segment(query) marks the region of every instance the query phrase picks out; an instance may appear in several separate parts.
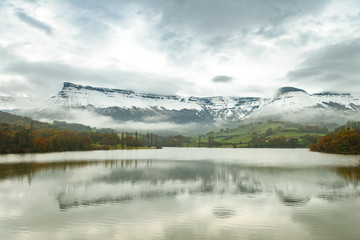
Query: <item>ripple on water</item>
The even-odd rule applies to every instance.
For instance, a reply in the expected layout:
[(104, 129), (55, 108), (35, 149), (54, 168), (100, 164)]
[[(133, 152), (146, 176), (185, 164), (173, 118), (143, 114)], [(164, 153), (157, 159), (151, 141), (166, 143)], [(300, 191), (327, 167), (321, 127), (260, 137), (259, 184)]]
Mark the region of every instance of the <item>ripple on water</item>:
[[(267, 149), (181, 149), (169, 148), (157, 151), (123, 151), (41, 154), (15, 156), (7, 156), (4, 160), (8, 165), (2, 165), (0, 177), (0, 235), (8, 239), (70, 239), (180, 239), (328, 239), (357, 239), (360, 234), (358, 226), (360, 206), (359, 194), (360, 190), (358, 161), (357, 157), (312, 153), (302, 149), (291, 150)], [(11, 164), (26, 161), (19, 164), (14, 168)], [(39, 162), (29, 163), (34, 160)]]

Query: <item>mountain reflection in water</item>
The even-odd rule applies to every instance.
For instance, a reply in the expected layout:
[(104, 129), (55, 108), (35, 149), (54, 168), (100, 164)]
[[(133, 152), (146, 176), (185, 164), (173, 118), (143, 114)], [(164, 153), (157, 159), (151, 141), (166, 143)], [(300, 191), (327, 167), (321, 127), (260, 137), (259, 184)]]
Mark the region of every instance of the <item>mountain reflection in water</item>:
[[(85, 181), (63, 182), (57, 193), (57, 199), (61, 210), (82, 206), (92, 206), (115, 203), (128, 203), (136, 199), (149, 199), (163, 197), (172, 197), (184, 194), (215, 194), (219, 195), (230, 194), (246, 194), (251, 195), (256, 194), (275, 193), (281, 202), (288, 206), (304, 205), (314, 197), (332, 200), (340, 198), (359, 197), (359, 191), (358, 187), (360, 172), (359, 167), (315, 168), (250, 167), (235, 164), (219, 163), (211, 161), (163, 161), (141, 160), (105, 160), (103, 161), (81, 161), (12, 163), (0, 164), (0, 180), (16, 178), (21, 181), (27, 177), (29, 185), (40, 173), (50, 172), (54, 175), (64, 173), (75, 174), (80, 168), (99, 168), (108, 169), (107, 173), (91, 176)], [(342, 177), (334, 179), (334, 175)], [(220, 215), (221, 211), (214, 211)]]
[(322, 240), (349, 239), (357, 240), (360, 233), (358, 226), (360, 206), (359, 191), (360, 193), (358, 157), (326, 155), (309, 152), (305, 150), (241, 149), (177, 149), (173, 148), (160, 151), (122, 151), (47, 154), (41, 155), (16, 155), (1, 157), (0, 172), (0, 236), (5, 239), (145, 239), (177, 239), (181, 238), (198, 239), (318, 239)]

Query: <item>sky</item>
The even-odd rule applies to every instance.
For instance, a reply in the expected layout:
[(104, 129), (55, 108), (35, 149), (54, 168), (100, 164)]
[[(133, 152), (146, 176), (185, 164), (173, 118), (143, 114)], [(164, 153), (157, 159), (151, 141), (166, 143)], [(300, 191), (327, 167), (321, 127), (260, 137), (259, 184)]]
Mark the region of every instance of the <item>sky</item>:
[(310, 93), (329, 91), (360, 93), (360, 0), (247, 0), (121, 0), (115, 1), (81, 0), (45, 1), (0, 0), (0, 96), (20, 96), (35, 99), (47, 99), (59, 92), (64, 82), (71, 82), (84, 85), (132, 90), (140, 92), (192, 96), (250, 96), (271, 97), (279, 87), (290, 86), (301, 88)]

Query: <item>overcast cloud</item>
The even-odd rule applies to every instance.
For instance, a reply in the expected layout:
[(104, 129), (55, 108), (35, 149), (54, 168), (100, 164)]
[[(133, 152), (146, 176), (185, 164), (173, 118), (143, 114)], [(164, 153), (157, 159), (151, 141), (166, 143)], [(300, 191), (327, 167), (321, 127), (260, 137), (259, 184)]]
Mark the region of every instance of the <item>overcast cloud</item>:
[(343, 1), (327, 0), (272, 0), (227, 0), (223, 1), (211, 0), (156, 0), (110, 1), (84, 0), (44, 1), (2, 0), (0, 6), (0, 96), (13, 95), (26, 96), (42, 99), (49, 98), (60, 90), (64, 81), (96, 86), (155, 93), (206, 96), (222, 95), (241, 96), (273, 96), (277, 88), (287, 85), (301, 88), (311, 93), (325, 91), (360, 92), (360, 2), (356, 0)]
[(42, 31), (48, 34), (51, 34), (52, 32), (52, 28), (48, 25), (47, 24), (37, 20), (31, 17), (25, 13), (21, 12), (19, 12), (15, 15), (17, 15), (19, 19), (23, 21), (25, 23)]
[(360, 38), (343, 42), (332, 45), (330, 45), (309, 54), (306, 57), (296, 70), (291, 71), (286, 75), (290, 82), (305, 85), (311, 84), (318, 87), (322, 86), (326, 89), (327, 85), (332, 88), (328, 89), (329, 90), (339, 89), (343, 91), (353, 91), (353, 89), (351, 88), (360, 89), (360, 73), (359, 69), (360, 63)]
[(232, 81), (233, 79), (233, 77), (223, 75), (219, 75), (217, 76), (216, 76), (213, 78), (212, 79), (213, 82), (218, 83), (227, 83)]

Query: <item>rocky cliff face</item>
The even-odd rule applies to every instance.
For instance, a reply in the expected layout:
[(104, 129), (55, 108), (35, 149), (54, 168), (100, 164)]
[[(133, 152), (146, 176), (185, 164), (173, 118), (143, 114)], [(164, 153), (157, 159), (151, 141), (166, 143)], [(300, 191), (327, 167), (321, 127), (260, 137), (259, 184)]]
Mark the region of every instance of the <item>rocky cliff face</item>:
[(151, 123), (168, 122), (179, 124), (197, 123), (232, 122), (248, 119), (276, 119), (296, 121), (300, 118), (318, 122), (322, 117), (330, 121), (341, 116), (345, 119), (359, 116), (360, 110), (360, 96), (330, 92), (310, 94), (301, 89), (289, 87), (280, 88), (272, 99), (253, 97), (185, 97), (170, 95), (162, 95), (142, 93), (127, 90), (91, 87), (65, 82), (62, 90), (56, 95), (52, 97), (46, 106), (36, 109), (19, 112), (25, 115), (37, 118), (46, 118), (52, 120), (66, 120), (65, 116), (69, 111), (84, 110), (95, 113), (99, 116), (111, 117), (114, 121), (127, 121)]
[(183, 123), (207, 121), (217, 121), (221, 120), (228, 121), (236, 121), (244, 118), (264, 104), (268, 100), (254, 97), (185, 97), (169, 95), (162, 95), (138, 93), (132, 91), (116, 89), (98, 88), (87, 86), (76, 85), (71, 83), (64, 83), (64, 87), (56, 96), (52, 97), (48, 107), (53, 108), (90, 108), (99, 113), (121, 120), (144, 121), (168, 121), (178, 123)]

